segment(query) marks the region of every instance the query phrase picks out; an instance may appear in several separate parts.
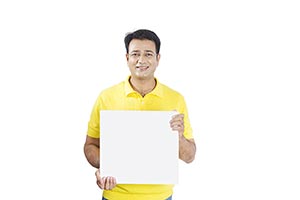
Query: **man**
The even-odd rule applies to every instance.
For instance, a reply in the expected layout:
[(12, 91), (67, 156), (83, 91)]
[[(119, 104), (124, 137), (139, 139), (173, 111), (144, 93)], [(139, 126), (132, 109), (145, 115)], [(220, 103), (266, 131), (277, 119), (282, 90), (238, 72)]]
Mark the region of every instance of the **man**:
[[(125, 37), (126, 57), (127, 62), (131, 75), (124, 81), (101, 92), (93, 108), (88, 126), (88, 130), (84, 149), (85, 155), (89, 163), (94, 167), (99, 168), (99, 147), (100, 129), (99, 124), (100, 118), (99, 114), (101, 110), (176, 110), (179, 114), (175, 115), (170, 121), (170, 128), (178, 132), (179, 136), (179, 158), (187, 163), (193, 162), (195, 156), (196, 146), (192, 134), (192, 130), (189, 121), (186, 105), (182, 95), (159, 82), (155, 77), (154, 73), (159, 63), (160, 57), (159, 51), (160, 49), (160, 40), (156, 34), (149, 30), (142, 29), (129, 34)], [(104, 190), (103, 195), (103, 200), (121, 200), (125, 199), (134, 200), (172, 200), (173, 185), (137, 184), (117, 184), (115, 177), (102, 177), (98, 168), (96, 172), (97, 183), (100, 188)]]

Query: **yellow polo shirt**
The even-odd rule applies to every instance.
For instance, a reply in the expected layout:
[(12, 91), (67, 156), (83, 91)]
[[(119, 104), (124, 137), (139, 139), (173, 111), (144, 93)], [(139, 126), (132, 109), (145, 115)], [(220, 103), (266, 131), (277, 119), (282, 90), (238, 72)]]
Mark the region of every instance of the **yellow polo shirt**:
[[(95, 138), (100, 138), (100, 110), (146, 110), (167, 111), (171, 111), (175, 110), (180, 113), (184, 113), (184, 125), (185, 129), (184, 134), (185, 138), (189, 139), (193, 138), (192, 131), (189, 121), (186, 105), (182, 95), (157, 81), (156, 86), (153, 91), (143, 97), (137, 92), (133, 90), (129, 82), (130, 77), (120, 83), (102, 91), (97, 99), (92, 111), (89, 123), (88, 124), (88, 136)], [(110, 200), (164, 200), (173, 194), (173, 185), (145, 184), (118, 184), (113, 190), (104, 190), (103, 195), (106, 198)]]

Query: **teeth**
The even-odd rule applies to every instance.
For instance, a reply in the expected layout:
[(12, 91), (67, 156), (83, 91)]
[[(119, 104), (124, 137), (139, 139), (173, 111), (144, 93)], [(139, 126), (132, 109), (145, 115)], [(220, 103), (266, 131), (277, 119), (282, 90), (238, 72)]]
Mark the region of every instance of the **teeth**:
[(137, 69), (141, 69), (142, 70), (147, 69), (147, 66), (138, 66)]

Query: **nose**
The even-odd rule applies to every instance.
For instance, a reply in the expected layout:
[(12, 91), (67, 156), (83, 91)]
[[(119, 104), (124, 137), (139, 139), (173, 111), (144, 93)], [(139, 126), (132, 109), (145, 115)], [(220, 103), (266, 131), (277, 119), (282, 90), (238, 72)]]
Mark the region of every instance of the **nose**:
[(140, 55), (138, 59), (138, 63), (142, 64), (146, 62), (146, 59), (144, 55), (142, 55), (144, 54)]

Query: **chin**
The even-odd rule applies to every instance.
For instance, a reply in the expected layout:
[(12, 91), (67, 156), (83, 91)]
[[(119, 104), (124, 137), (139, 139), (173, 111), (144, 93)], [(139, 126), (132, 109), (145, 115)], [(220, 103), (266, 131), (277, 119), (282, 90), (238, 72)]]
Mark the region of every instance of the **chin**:
[(137, 79), (149, 79), (151, 76), (148, 74), (142, 74), (136, 73), (135, 76)]

